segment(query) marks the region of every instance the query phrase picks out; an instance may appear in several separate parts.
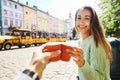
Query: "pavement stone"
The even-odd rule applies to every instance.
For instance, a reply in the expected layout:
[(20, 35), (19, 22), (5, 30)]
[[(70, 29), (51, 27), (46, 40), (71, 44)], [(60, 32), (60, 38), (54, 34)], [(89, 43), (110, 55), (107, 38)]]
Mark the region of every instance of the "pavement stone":
[[(0, 80), (13, 80), (14, 77), (26, 68), (30, 61), (32, 56), (33, 50), (34, 50), (38, 47), (32, 47), (28, 48), (16, 49), (4, 51), (0, 51)], [(51, 62), (53, 63), (48, 64), (43, 73), (42, 79), (40, 80), (73, 80), (74, 76), (75, 77), (77, 70), (76, 72), (77, 68), (76, 70), (76, 65), (73, 61), (72, 59), (68, 62), (61, 61), (55, 62)], [(69, 42), (68, 40), (67, 44), (71, 43), (70, 44), (75, 46), (77, 45), (73, 42)]]

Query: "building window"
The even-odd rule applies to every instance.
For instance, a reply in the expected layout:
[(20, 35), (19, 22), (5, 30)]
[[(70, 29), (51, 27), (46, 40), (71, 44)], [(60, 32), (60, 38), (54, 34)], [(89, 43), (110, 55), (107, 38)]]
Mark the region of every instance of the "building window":
[(10, 11), (10, 15), (12, 18), (13, 14), (13, 13), (14, 12)]
[(21, 16), (23, 15), (19, 14), (19, 19), (23, 17)]
[(16, 12), (15, 15), (16, 19), (18, 16), (18, 14)]
[(7, 1), (5, 0), (3, 0), (3, 5), (6, 6), (7, 6)]
[(10, 1), (9, 5), (11, 9), (12, 7), (12, 3)]
[(6, 18), (4, 18), (4, 25), (8, 25), (8, 19)]
[(16, 18), (15, 23), (15, 25), (18, 26), (18, 20)]
[(19, 10), (22, 11), (22, 7), (19, 7)]
[(30, 14), (31, 18), (33, 15), (32, 11)]
[(28, 24), (28, 17), (25, 18), (27, 19), (25, 19)]
[(17, 9), (17, 5), (15, 5), (15, 9)]
[(4, 10), (4, 15), (7, 15), (8, 13), (8, 12), (5, 8)]
[(26, 29), (28, 29), (28, 25), (27, 24)]
[(22, 27), (22, 20), (20, 20), (20, 27)]
[(27, 14), (28, 14), (27, 10), (26, 13)]
[(13, 25), (13, 19), (11, 17), (10, 21), (10, 25)]

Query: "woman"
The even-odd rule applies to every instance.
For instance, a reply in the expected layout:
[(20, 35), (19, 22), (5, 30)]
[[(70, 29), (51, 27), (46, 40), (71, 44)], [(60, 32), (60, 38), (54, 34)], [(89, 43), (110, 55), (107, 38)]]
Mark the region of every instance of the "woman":
[[(98, 17), (96, 13), (91, 7), (86, 6), (82, 8), (77, 10), (75, 17), (75, 24), (78, 35), (80, 35), (81, 39), (80, 37), (79, 44), (78, 42), (79, 47), (72, 47), (72, 49), (66, 49), (67, 53), (68, 51), (70, 55), (71, 55), (78, 66), (78, 72), (80, 80), (110, 80), (110, 63), (112, 60), (112, 55), (109, 42), (107, 40), (105, 37), (105, 33), (104, 35), (103, 30), (98, 18)], [(33, 70), (31, 71), (38, 73), (39, 78), (41, 78), (43, 70), (44, 70), (45, 66), (49, 63), (49, 59), (56, 56), (56, 53), (60, 54), (62, 52), (56, 51), (54, 52), (47, 52), (47, 54), (42, 54), (42, 56), (41, 57), (37, 56), (35, 58), (33, 57), (31, 62), (31, 66), (29, 70)], [(38, 78), (34, 79), (27, 79), (27, 76), (23, 75), (25, 76), (25, 79), (20, 79), (21, 77), (21, 75), (14, 80), (38, 80)], [(26, 74), (31, 77), (31, 76), (26, 73), (23, 74)], [(30, 71), (27, 73), (31, 73)]]
[(84, 7), (79, 9), (78, 9), (75, 16), (75, 24), (77, 32), (80, 37), (79, 44), (78, 42), (79, 48), (75, 48), (74, 50), (67, 50), (74, 59), (74, 60), (78, 66), (78, 72), (80, 80), (110, 80), (110, 63), (112, 60), (112, 55), (109, 42), (107, 40), (103, 31), (102, 27), (100, 23), (97, 15), (95, 11), (91, 7), (87, 6)]

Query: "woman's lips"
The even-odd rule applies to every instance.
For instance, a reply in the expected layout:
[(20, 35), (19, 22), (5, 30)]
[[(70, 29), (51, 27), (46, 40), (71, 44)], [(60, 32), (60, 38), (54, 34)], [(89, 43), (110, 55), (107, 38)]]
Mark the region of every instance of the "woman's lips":
[(88, 26), (78, 26), (78, 28), (83, 29), (84, 29)]

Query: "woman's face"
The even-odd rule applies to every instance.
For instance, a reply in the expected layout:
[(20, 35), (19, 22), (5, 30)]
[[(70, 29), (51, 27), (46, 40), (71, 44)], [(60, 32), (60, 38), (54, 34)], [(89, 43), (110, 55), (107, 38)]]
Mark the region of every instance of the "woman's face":
[(78, 31), (78, 32), (82, 34), (82, 37), (86, 36), (86, 37), (90, 35), (90, 27), (91, 15), (90, 11), (86, 9), (82, 9), (84, 10), (79, 10), (77, 14), (76, 20), (75, 25), (76, 23), (76, 27)]

